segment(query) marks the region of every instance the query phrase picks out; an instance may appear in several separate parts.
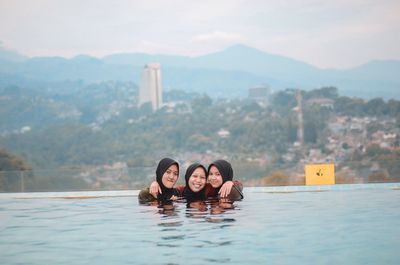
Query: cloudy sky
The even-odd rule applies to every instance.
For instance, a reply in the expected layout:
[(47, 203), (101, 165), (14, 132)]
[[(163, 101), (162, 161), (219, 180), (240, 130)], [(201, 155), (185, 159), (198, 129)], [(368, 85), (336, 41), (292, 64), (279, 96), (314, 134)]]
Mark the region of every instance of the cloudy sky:
[(205, 0), (199, 1), (177, 0), (154, 0), (150, 1), (126, 0), (111, 1), (101, 0), (0, 0), (0, 45), (4, 48), (14, 50), (29, 56), (59, 56), (70, 57), (80, 54), (86, 54), (98, 57), (121, 52), (142, 52), (156, 54), (169, 54), (195, 56), (221, 50), (237, 43), (241, 43), (269, 53), (283, 55), (324, 68), (350, 68), (374, 59), (393, 59), (400, 60), (400, 0), (394, 0)]

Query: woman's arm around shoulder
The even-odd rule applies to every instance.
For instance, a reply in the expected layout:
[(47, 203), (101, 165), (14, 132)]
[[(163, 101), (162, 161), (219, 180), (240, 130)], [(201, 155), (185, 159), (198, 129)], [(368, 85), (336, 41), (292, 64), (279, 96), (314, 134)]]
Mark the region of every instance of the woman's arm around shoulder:
[(243, 193), (243, 185), (240, 181), (236, 180), (233, 181), (233, 186), (231, 191), (229, 195), (228, 196), (229, 199), (234, 201), (235, 200), (240, 200), (244, 198)]

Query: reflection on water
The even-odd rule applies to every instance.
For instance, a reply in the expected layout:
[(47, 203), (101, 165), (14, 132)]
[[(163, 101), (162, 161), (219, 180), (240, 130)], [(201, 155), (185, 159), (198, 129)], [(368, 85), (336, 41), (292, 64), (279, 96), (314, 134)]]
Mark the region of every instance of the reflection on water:
[(163, 231), (176, 231), (175, 227), (177, 227), (182, 226), (183, 222), (178, 218), (174, 218), (179, 216), (179, 209), (171, 202), (166, 202), (168, 203), (161, 204), (157, 206), (158, 210), (158, 213), (161, 214), (161, 218), (162, 218), (160, 223), (157, 225), (164, 228), (160, 230)]
[(186, 207), (186, 211), (185, 213), (186, 217), (190, 218), (194, 218), (203, 219), (207, 214), (208, 208), (207, 204), (203, 201), (194, 201), (192, 202), (187, 202)]
[[(177, 252), (177, 248), (183, 247), (188, 248), (203, 249), (206, 251), (211, 248), (220, 248), (227, 247), (233, 244), (232, 238), (227, 238), (225, 234), (227, 231), (224, 229), (232, 228), (236, 220), (232, 217), (237, 209), (232, 201), (226, 200), (209, 200), (207, 201), (192, 201), (188, 202), (184, 201), (166, 203), (155, 206), (149, 206), (157, 209), (156, 213), (159, 219), (158, 223), (159, 231), (154, 233), (158, 234), (157, 239), (155, 243), (158, 249), (162, 251), (162, 255), (166, 257), (170, 255), (171, 251)], [(218, 258), (214, 259), (210, 258), (206, 255), (198, 259), (199, 264), (204, 263), (227, 263), (232, 260), (229, 258)], [(204, 234), (206, 231), (215, 231), (213, 235), (209, 237), (205, 241)]]
[(159, 213), (166, 216), (176, 216), (177, 214), (175, 207), (173, 203), (174, 202), (170, 202), (166, 203), (158, 205)]
[(187, 207), (187, 211), (190, 211), (191, 209), (195, 209), (200, 212), (206, 212), (208, 209), (206, 202), (202, 201), (194, 201), (192, 202), (188, 202), (186, 206)]
[(215, 263), (228, 263), (232, 261), (230, 258), (226, 258), (216, 259), (205, 258), (205, 261)]
[(219, 218), (211, 217), (207, 217), (206, 220), (207, 222), (216, 223), (220, 223), (235, 222), (235, 219), (231, 218)]
[[(159, 226), (166, 227), (174, 227), (181, 226), (183, 222), (181, 221), (177, 221), (175, 222), (162, 222), (158, 224)], [(163, 231), (169, 231), (173, 229), (167, 230), (167, 229)]]
[[(235, 206), (233, 202), (227, 199), (220, 200), (196, 201), (186, 202), (185, 217), (190, 218), (196, 219), (200, 222), (203, 221), (213, 223), (230, 223), (235, 222), (235, 218), (227, 218), (223, 216), (226, 213), (235, 209)], [(182, 222), (183, 216), (180, 216), (180, 208), (182, 208), (184, 204), (180, 202), (168, 202), (157, 206), (159, 215), (161, 213), (161, 222), (157, 225), (165, 227), (180, 226), (184, 223)]]
[(183, 235), (179, 235), (175, 236), (172, 236), (162, 237), (163, 240), (181, 240), (185, 238), (185, 236)]

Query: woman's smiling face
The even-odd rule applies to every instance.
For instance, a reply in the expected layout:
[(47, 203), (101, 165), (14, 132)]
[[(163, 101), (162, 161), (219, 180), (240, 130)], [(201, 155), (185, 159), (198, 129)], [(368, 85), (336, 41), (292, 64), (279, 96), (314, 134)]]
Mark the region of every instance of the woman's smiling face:
[(209, 183), (211, 184), (213, 188), (219, 188), (223, 183), (223, 179), (217, 167), (215, 166), (211, 166), (209, 173), (208, 178)]
[(202, 190), (205, 186), (206, 182), (206, 173), (203, 168), (199, 167), (193, 171), (193, 172), (188, 181), (189, 188), (194, 192), (198, 192)]

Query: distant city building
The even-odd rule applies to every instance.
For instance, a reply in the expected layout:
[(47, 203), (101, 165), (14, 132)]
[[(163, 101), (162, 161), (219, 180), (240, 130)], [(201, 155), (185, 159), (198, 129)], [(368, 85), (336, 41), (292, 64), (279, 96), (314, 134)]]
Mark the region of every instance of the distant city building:
[(230, 132), (228, 130), (221, 128), (218, 132), (219, 137), (224, 138), (228, 138), (230, 136)]
[(262, 85), (260, 86), (252, 87), (248, 89), (248, 96), (250, 99), (259, 100), (267, 100), (270, 94), (270, 89), (268, 85)]
[(142, 73), (139, 90), (139, 106), (140, 106), (146, 103), (151, 103), (152, 109), (157, 110), (161, 108), (163, 102), (162, 97), (161, 75), (160, 70), (160, 63), (150, 63), (146, 64)]

